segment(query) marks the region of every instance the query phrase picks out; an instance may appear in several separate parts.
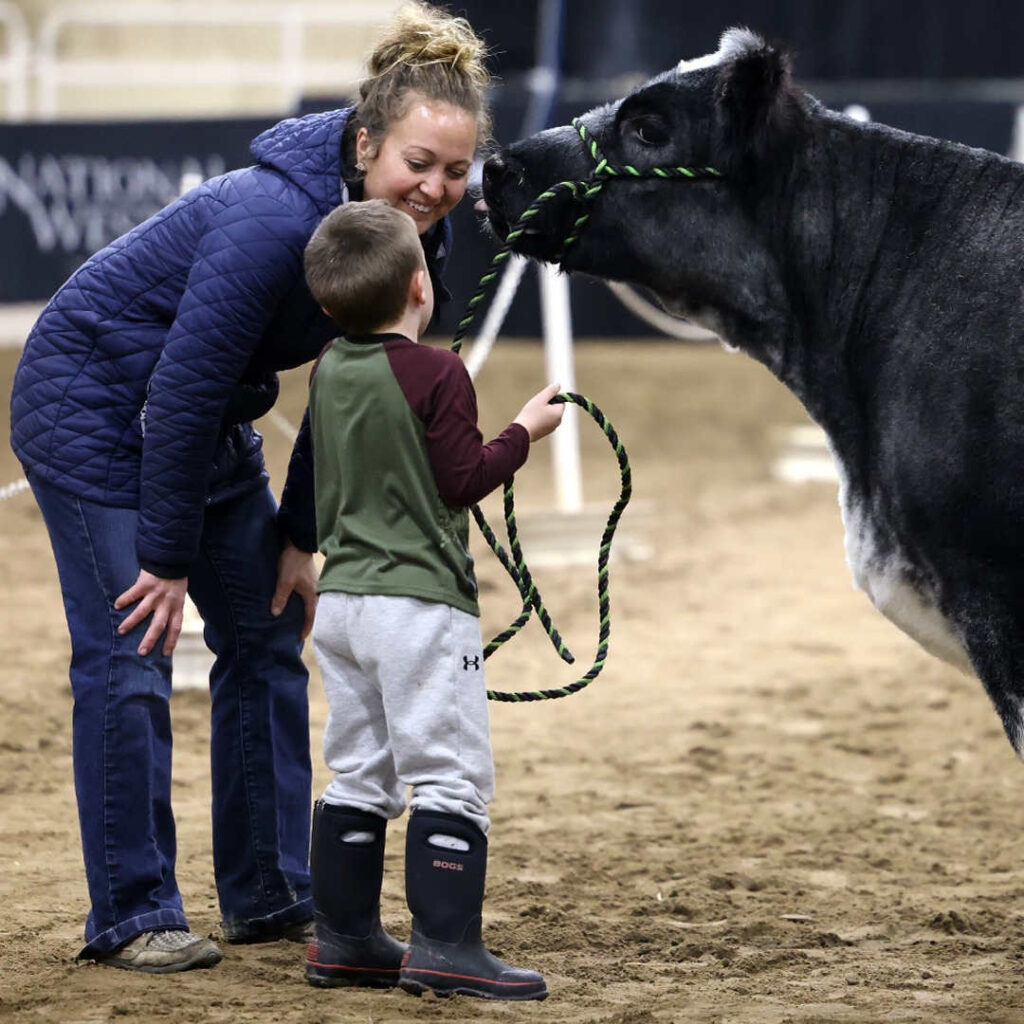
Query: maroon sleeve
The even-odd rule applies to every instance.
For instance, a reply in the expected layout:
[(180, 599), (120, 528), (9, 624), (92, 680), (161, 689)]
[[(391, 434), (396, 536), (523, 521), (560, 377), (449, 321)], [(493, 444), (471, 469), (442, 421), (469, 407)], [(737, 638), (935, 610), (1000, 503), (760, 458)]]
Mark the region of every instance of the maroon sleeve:
[(454, 507), (469, 507), (510, 479), (526, 461), (530, 445), (528, 432), (521, 424), (512, 423), (486, 445), (478, 428), (476, 395), (469, 375), (457, 353), (429, 348), (401, 339), (386, 342), (385, 346), (392, 370), (413, 412), (425, 426), (428, 455), (439, 494), (446, 503)]

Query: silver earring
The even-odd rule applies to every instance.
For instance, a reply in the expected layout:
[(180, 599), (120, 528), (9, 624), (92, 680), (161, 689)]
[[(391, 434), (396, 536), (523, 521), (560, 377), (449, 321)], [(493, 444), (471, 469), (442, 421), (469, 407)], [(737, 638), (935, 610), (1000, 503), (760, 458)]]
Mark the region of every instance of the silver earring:
[(361, 161), (357, 161), (355, 165), (356, 170), (361, 173), (365, 173), (366, 169), (365, 164)]

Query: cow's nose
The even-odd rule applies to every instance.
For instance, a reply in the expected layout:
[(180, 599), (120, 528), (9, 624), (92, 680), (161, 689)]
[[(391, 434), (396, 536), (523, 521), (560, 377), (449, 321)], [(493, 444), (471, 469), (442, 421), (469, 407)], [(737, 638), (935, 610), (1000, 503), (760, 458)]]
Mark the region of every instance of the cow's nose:
[(483, 170), (483, 183), (485, 195), (493, 195), (515, 177), (517, 173), (506, 159), (500, 154), (494, 154), (486, 160)]

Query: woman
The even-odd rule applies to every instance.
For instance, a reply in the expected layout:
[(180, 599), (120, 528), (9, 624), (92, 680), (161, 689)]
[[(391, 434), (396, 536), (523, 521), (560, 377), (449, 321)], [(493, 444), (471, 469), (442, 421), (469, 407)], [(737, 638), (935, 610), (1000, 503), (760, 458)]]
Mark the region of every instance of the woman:
[(270, 409), (277, 394), (276, 371), (309, 362), (336, 330), (308, 294), (302, 271), (302, 249), (319, 220), (341, 202), (380, 197), (409, 213), (417, 224), (432, 277), (440, 277), (451, 241), (447, 214), (462, 197), (478, 139), (486, 133), (484, 49), (466, 22), (415, 2), (404, 8), (372, 54), (358, 106), (281, 122), (253, 141), (254, 166), (207, 181), (92, 257), (59, 289), (32, 330), (17, 371), (12, 397), (12, 440), (44, 517), (55, 553), (72, 644), (74, 775), (90, 901), (81, 956), (126, 969), (163, 973), (216, 964), (222, 955), (213, 943), (189, 932), (174, 874), (175, 834), (170, 802), (170, 666), (187, 591), (205, 620), (205, 639), (217, 657), (211, 675), (214, 869), (227, 942), (305, 939), (310, 918), (308, 847), (311, 781), (306, 670), (299, 655), (315, 609), (314, 530), (288, 508), (306, 508), (311, 471), (297, 448), (279, 515), (268, 487), (259, 437), (248, 422)]

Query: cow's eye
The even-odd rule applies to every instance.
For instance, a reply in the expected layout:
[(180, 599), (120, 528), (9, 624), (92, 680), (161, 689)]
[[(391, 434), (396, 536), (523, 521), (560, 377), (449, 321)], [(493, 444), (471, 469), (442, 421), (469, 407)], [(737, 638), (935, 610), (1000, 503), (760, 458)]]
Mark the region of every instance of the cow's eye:
[(663, 123), (659, 120), (651, 118), (633, 121), (633, 129), (636, 139), (643, 145), (647, 147), (658, 147), (666, 145), (669, 140), (669, 135)]

